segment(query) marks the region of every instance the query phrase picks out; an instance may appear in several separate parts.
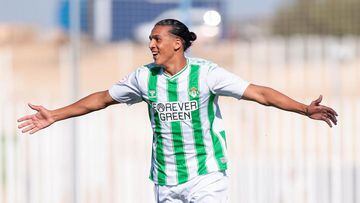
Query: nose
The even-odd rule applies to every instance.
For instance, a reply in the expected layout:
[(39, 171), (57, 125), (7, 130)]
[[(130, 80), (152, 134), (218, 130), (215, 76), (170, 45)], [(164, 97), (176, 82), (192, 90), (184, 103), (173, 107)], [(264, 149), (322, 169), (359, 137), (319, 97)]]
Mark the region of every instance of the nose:
[(155, 48), (155, 40), (153, 39), (152, 38), (149, 42), (149, 48), (150, 50), (154, 48)]

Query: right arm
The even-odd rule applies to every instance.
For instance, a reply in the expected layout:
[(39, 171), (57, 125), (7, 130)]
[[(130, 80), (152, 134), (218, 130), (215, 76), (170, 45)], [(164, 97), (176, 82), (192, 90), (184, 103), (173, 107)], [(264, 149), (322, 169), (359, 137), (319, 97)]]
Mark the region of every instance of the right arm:
[(18, 122), (22, 122), (18, 127), (19, 129), (23, 129), (22, 132), (25, 133), (30, 131), (30, 135), (40, 130), (49, 126), (55, 122), (73, 117), (79, 116), (95, 111), (103, 109), (110, 105), (119, 103), (113, 99), (110, 95), (108, 91), (107, 91), (102, 91), (91, 94), (72, 104), (65, 107), (53, 110), (49, 110), (41, 106), (37, 106), (35, 105), (29, 104), (29, 107), (38, 112), (32, 115), (28, 115), (18, 119)]
[(100, 91), (102, 92), (97, 92), (89, 95), (74, 103), (68, 106), (58, 109), (51, 111), (52, 117), (53, 117), (55, 122), (58, 121), (73, 117), (79, 116), (95, 111), (103, 109), (110, 105), (118, 103), (118, 102), (113, 99), (110, 95), (108, 91)]

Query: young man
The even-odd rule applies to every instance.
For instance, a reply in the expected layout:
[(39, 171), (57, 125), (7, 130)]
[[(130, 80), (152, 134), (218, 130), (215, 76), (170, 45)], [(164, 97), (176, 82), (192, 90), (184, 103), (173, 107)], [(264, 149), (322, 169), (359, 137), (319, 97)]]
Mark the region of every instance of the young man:
[(153, 131), (152, 163), (150, 178), (155, 182), (155, 194), (157, 202), (225, 202), (227, 198), (228, 179), (225, 172), (227, 168), (225, 137), (218, 101), (219, 96), (228, 96), (257, 102), (261, 104), (301, 114), (313, 119), (325, 121), (330, 127), (337, 122), (337, 113), (331, 108), (320, 105), (322, 98), (321, 96), (309, 105), (302, 104), (270, 88), (250, 84), (215, 64), (203, 59), (189, 58), (185, 57), (184, 53), (196, 39), (196, 35), (192, 32), (182, 23), (173, 19), (165, 19), (156, 24), (151, 32), (149, 46), (155, 62), (139, 68), (108, 90), (92, 94), (71, 105), (55, 110), (49, 110), (41, 106), (28, 105), (38, 113), (22, 117), (17, 122), (24, 122), (19, 125), (23, 133), (29, 132), (31, 134), (49, 126), (54, 122), (73, 117), (82, 115), (105, 108), (110, 105), (120, 103), (133, 104), (143, 101), (147, 102)]

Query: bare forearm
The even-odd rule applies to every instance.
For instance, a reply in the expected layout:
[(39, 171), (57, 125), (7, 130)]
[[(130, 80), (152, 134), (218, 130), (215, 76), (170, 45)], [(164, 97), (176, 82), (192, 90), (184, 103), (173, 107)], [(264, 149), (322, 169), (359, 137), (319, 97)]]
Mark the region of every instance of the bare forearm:
[(319, 104), (322, 100), (321, 94), (318, 99), (312, 101), (310, 105), (306, 105), (296, 101), (281, 93), (271, 88), (267, 87), (250, 84), (246, 89), (243, 95), (243, 99), (254, 101), (267, 106), (273, 106), (280, 109), (297, 113), (308, 116), (309, 118), (317, 120), (322, 120), (326, 122), (332, 128), (332, 123), (336, 125), (337, 121), (336, 116), (338, 115), (332, 108), (325, 106)]
[(267, 87), (263, 87), (266, 88), (266, 91), (263, 91), (264, 103), (262, 104), (275, 107), (280, 109), (297, 113), (304, 115), (307, 115), (307, 105), (301, 103), (296, 101), (285, 95), (273, 89)]
[(244, 99), (254, 101), (267, 106), (271, 106), (284, 110), (298, 113), (303, 115), (307, 115), (307, 105), (305, 105), (296, 101), (281, 93), (271, 88), (262, 86), (255, 85), (251, 84), (246, 90), (244, 94)]
[(91, 112), (106, 108), (109, 104), (105, 99), (104, 99), (106, 91), (102, 92), (98, 92), (91, 94), (72, 104), (65, 107), (61, 108), (51, 111), (51, 113), (55, 121), (58, 121), (63, 120), (68, 118), (80, 116)]

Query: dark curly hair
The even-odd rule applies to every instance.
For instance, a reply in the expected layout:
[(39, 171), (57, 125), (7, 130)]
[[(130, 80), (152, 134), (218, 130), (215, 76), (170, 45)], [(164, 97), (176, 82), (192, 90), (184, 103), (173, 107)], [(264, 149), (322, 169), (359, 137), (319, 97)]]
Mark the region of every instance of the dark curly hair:
[(155, 24), (155, 26), (171, 26), (172, 28), (169, 32), (183, 39), (183, 43), (184, 51), (185, 51), (191, 46), (193, 41), (195, 41), (197, 37), (195, 33), (194, 32), (190, 32), (187, 26), (183, 23), (175, 19), (163, 19)]

